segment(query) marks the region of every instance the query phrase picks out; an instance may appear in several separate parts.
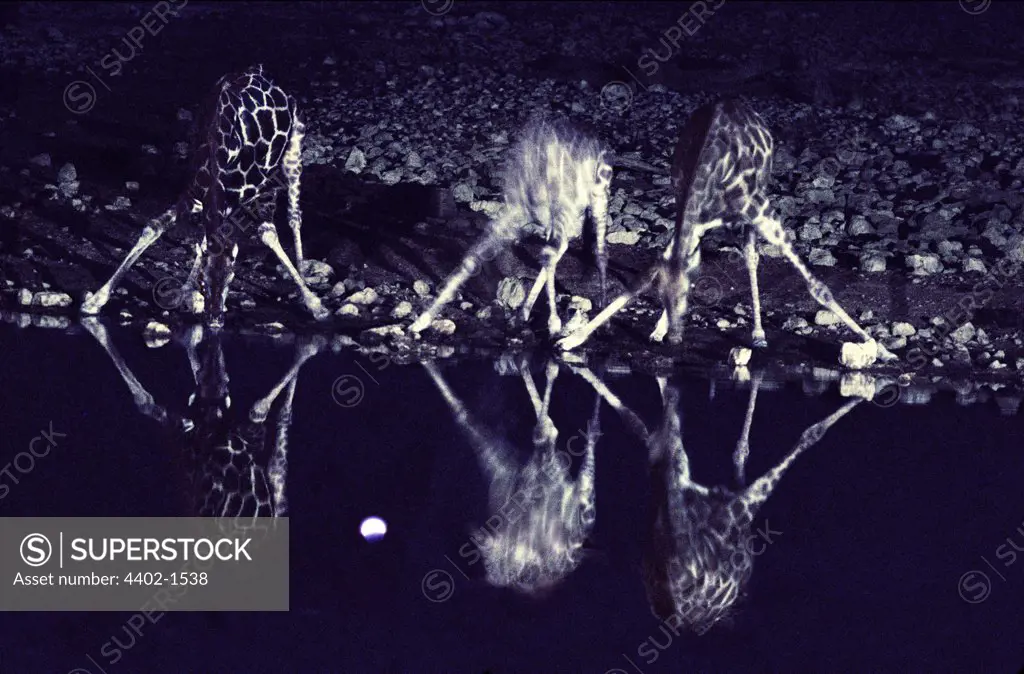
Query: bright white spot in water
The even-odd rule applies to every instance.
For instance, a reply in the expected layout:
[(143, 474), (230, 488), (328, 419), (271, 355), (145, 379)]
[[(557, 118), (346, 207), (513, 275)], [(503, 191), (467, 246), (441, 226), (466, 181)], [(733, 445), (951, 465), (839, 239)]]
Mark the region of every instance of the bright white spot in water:
[(373, 542), (380, 540), (385, 534), (387, 530), (387, 525), (381, 518), (375, 517), (370, 517), (363, 520), (360, 526), (360, 532), (364, 539)]

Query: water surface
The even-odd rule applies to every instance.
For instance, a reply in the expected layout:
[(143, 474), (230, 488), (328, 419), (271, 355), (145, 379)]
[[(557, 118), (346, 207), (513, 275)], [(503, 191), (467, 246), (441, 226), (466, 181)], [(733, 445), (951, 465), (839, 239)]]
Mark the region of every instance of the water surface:
[[(662, 381), (651, 376), (546, 360), (543, 354), (494, 360), (452, 359), (408, 365), (310, 340), (193, 335), (202, 389), (198, 399), (184, 334), (155, 349), (135, 333), (97, 323), (72, 333), (1, 325), (0, 463), (9, 463), (49, 426), (65, 436), (0, 501), (1, 516), (170, 516), (194, 514), (202, 502), (201, 461), (182, 424), (218, 407), (217, 388), (227, 383), (229, 431), (254, 439), (248, 412), (280, 384), (259, 439), (288, 457), (285, 471), (272, 450), (254, 457), (282, 490), (263, 506), (291, 518), (291, 611), (283, 614), (166, 614), (134, 639), (125, 630), (126, 613), (6, 614), (0, 627), (0, 671), (22, 673), (83, 671), (130, 672), (412, 672), (947, 671), (1012, 672), (1024, 664), (1024, 557), (1008, 545), (1024, 549), (1024, 459), (1020, 413), (1005, 415), (991, 398), (961, 406), (952, 394), (935, 395), (925, 404), (891, 406), (841, 395), (836, 382), (784, 381), (752, 371), (715, 379), (686, 373)], [(371, 544), (359, 535), (360, 521), (375, 514), (389, 524), (384, 540)], [(771, 490), (743, 490), (782, 464), (788, 468)], [(749, 417), (749, 453), (738, 481), (737, 445)], [(99, 653), (116, 637), (123, 649), (113, 665)]]

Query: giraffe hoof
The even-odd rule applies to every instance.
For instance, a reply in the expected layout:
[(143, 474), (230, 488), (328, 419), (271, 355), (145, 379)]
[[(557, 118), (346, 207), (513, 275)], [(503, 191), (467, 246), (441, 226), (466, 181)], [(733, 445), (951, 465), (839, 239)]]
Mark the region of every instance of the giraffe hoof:
[(80, 308), (81, 313), (85, 315), (97, 315), (105, 302), (100, 301), (102, 298), (98, 295), (91, 292), (87, 292)]
[(562, 351), (569, 351), (580, 345), (582, 341), (574, 335), (570, 335), (560, 339), (555, 342), (555, 346)]
[(754, 338), (752, 341), (752, 347), (759, 349), (765, 349), (768, 345), (766, 340), (763, 336), (759, 338)]
[(429, 315), (423, 314), (413, 323), (409, 326), (409, 331), (413, 333), (419, 333), (426, 329), (431, 324), (431, 319)]

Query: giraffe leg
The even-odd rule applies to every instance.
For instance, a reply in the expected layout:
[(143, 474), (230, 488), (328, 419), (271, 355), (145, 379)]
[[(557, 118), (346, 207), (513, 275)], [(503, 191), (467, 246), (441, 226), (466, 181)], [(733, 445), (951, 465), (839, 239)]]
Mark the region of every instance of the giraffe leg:
[(207, 316), (207, 321), (212, 329), (223, 327), (226, 310), (226, 300), (230, 285), (234, 277), (234, 266), (238, 252), (238, 245), (234, 244), (230, 252), (226, 251), (208, 256), (204, 275), (206, 294), (211, 304)]
[(598, 172), (598, 183), (594, 188), (591, 195), (591, 215), (595, 228), (595, 255), (598, 265), (600, 289), (600, 302), (603, 307), (606, 302), (607, 260), (606, 243), (607, 231), (610, 225), (610, 219), (608, 209), (610, 194), (611, 166), (603, 166)]
[(749, 453), (749, 434), (751, 429), (753, 416), (756, 404), (756, 398), (763, 379), (763, 372), (759, 370), (751, 383), (751, 390), (742, 431), (734, 452), (733, 459), (736, 470), (736, 477), (740, 484), (745, 484), (745, 466)]
[(463, 259), (457, 271), (451, 275), (429, 308), (425, 311), (410, 325), (409, 330), (414, 333), (419, 333), (428, 327), (439, 312), (455, 295), (457, 291), (479, 268), (484, 255), (501, 245), (518, 240), (518, 235), (510, 220), (507, 216), (502, 216), (495, 223), (491, 231), (480, 240), (467, 254)]
[(757, 232), (756, 228), (750, 227), (747, 232), (744, 255), (748, 270), (751, 288), (753, 321), (752, 344), (754, 348), (763, 348), (767, 347), (766, 335), (763, 329), (761, 311), (757, 273), (759, 261), (759, 255), (756, 248)]
[(765, 201), (760, 207), (758, 215), (752, 220), (759, 233), (770, 243), (779, 246), (784, 255), (803, 277), (811, 295), (820, 305), (836, 314), (845, 325), (865, 341), (876, 344), (879, 356), (883, 361), (898, 360), (896, 356), (879, 344), (855, 321), (847, 313), (835, 300), (833, 294), (825, 284), (816, 278), (806, 265), (797, 255), (785, 237), (783, 228), (769, 202)]
[(552, 336), (558, 335), (562, 328), (562, 323), (558, 315), (556, 302), (555, 283), (557, 265), (568, 249), (568, 242), (564, 228), (555, 228), (557, 247), (552, 247), (547, 250), (548, 261), (547, 266), (546, 285), (549, 308), (548, 329)]
[(207, 249), (207, 242), (204, 235), (203, 241), (195, 246), (196, 253), (194, 260), (188, 279), (181, 289), (182, 305), (189, 311), (194, 314), (202, 314), (205, 304), (205, 298), (199, 290), (199, 274), (203, 255)]
[(309, 340), (301, 347), (297, 349), (296, 356), (291, 368), (265, 397), (257, 401), (250, 410), (249, 419), (254, 423), (263, 423), (266, 419), (274, 402), (284, 389), (289, 386), (293, 386), (296, 378), (300, 370), (308, 360), (319, 353), (323, 347), (322, 338)]
[(287, 180), (289, 225), (293, 233), (295, 250), (295, 264), (298, 269), (302, 271), (304, 258), (301, 237), (301, 228), (300, 187), (302, 168), (301, 157), (302, 151), (301, 147), (305, 129), (305, 125), (296, 117), (294, 126), (291, 133), (288, 146), (282, 160), (282, 169)]
[[(542, 267), (526, 299), (523, 304), (521, 311), (521, 315), (524, 321), (528, 320), (533, 307), (541, 292), (545, 283), (548, 270), (546, 262)], [(548, 248), (545, 248), (544, 253), (546, 258)]]
[(630, 287), (606, 306), (596, 317), (573, 333), (558, 340), (555, 346), (564, 351), (568, 351), (584, 343), (595, 330), (610, 319), (615, 314), (623, 308), (638, 295), (648, 289), (662, 273), (663, 262), (659, 261), (638, 277)]
[(279, 262), (284, 266), (287, 274), (291, 277), (298, 287), (304, 304), (309, 312), (318, 320), (326, 319), (331, 314), (322, 304), (320, 299), (309, 289), (298, 271), (287, 256), (280, 243), (276, 228), (272, 221), (264, 221), (258, 228), (259, 238), (267, 247), (271, 249), (278, 258)]
[(83, 315), (96, 315), (108, 301), (111, 293), (117, 286), (123, 277), (139, 258), (171, 225), (175, 221), (176, 213), (176, 207), (172, 207), (146, 225), (143, 230), (137, 242), (107, 282), (93, 294), (88, 292), (80, 308)]

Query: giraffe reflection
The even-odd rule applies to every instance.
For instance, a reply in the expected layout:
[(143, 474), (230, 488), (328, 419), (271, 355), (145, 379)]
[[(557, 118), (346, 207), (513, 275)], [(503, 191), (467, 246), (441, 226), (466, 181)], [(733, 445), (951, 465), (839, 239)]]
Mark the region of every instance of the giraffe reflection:
[[(864, 400), (860, 397), (849, 401), (832, 414), (807, 428), (791, 451), (779, 464), (749, 485), (737, 491), (718, 486), (709, 488), (692, 481), (687, 454), (682, 443), (682, 427), (679, 412), (679, 391), (663, 377), (657, 377), (663, 404), (662, 422), (653, 432), (605, 386), (589, 373), (581, 371), (608, 404), (618, 412), (630, 430), (640, 437), (647, 447), (653, 495), (649, 520), (648, 541), (643, 558), (644, 582), (654, 615), (667, 622), (674, 622), (673, 631), (680, 627), (702, 634), (726, 616), (743, 593), (752, 571), (753, 559), (767, 543), (756, 543), (758, 534), (752, 530), (753, 519), (771, 494), (781, 477), (797, 457), (820, 440), (831, 426)], [(745, 485), (745, 465), (749, 451), (749, 434), (762, 375), (758, 374), (753, 379), (743, 428), (733, 456), (738, 484)]]
[[(298, 372), (307, 361), (321, 351), (324, 345), (323, 337), (300, 341), (292, 367), (264, 398), (257, 401), (244, 416), (232, 410), (228, 386), (229, 382), (219, 332), (205, 333), (201, 326), (190, 326), (178, 340), (186, 349), (195, 384), (185, 415), (179, 415), (156, 403), (153, 397), (135, 377), (113, 345), (105, 327), (96, 318), (83, 318), (82, 324), (107, 352), (129, 389), (139, 412), (159, 422), (169, 434), (171, 443), (182, 450), (191, 492), (188, 516), (231, 519), (239, 527), (246, 527), (246, 520), (287, 516), (286, 481), (289, 431)], [(264, 424), (278, 401), (271, 425)]]
[[(475, 452), (481, 468), (489, 481), (489, 510), (492, 514), (487, 525), (472, 536), (476, 551), (468, 543), (460, 553), (463, 557), (472, 557), (470, 564), (483, 557), (487, 582), (496, 587), (507, 587), (530, 596), (544, 596), (578, 567), (584, 557), (584, 544), (595, 523), (594, 452), (598, 431), (600, 398), (596, 397), (586, 431), (570, 438), (564, 449), (557, 448), (559, 432), (549, 415), (550, 397), (560, 367), (550, 360), (546, 366), (546, 386), (541, 396), (525, 361), (518, 369), (536, 416), (532, 437), (533, 453), (524, 465), (517, 460), (518, 449), (476, 422), (433, 363), (423, 364)], [(570, 476), (572, 457), (582, 454), (582, 465), (576, 478)]]

